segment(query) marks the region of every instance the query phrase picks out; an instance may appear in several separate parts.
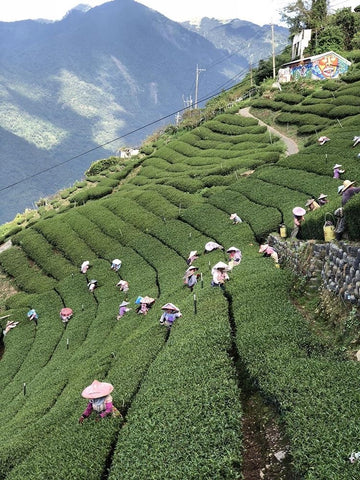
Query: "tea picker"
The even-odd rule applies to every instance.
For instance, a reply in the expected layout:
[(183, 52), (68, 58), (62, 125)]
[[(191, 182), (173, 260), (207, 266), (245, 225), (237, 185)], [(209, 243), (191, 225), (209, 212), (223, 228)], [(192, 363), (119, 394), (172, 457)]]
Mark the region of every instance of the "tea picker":
[(98, 283), (96, 279), (92, 279), (87, 285), (90, 292), (92, 293), (98, 285)]
[(10, 321), (7, 321), (5, 328), (3, 331), (3, 335), (6, 336), (7, 333), (12, 329), (16, 327), (19, 323), (19, 322), (8, 320)]
[(333, 178), (337, 178), (336, 179), (340, 178), (340, 175), (346, 172), (345, 171), (345, 170), (341, 168), (342, 166), (343, 165), (339, 164), (336, 163), (333, 167)]
[(92, 384), (86, 387), (81, 394), (82, 397), (89, 400), (86, 408), (79, 419), (79, 423), (82, 424), (84, 420), (90, 416), (92, 412), (96, 412), (98, 415), (95, 421), (97, 421), (109, 415), (116, 417), (121, 417), (121, 414), (113, 404), (112, 396), (110, 395), (114, 388), (112, 384), (105, 382), (101, 382), (94, 380)]
[(262, 245), (261, 245), (259, 249), (259, 253), (263, 253), (263, 256), (266, 257), (270, 257), (274, 260), (275, 264), (277, 267), (279, 266), (278, 261), (278, 255), (275, 249), (268, 244), (267, 243)]
[(194, 287), (197, 283), (199, 276), (198, 272), (197, 274), (198, 267), (192, 266), (190, 266), (186, 271), (184, 276), (183, 279), (184, 283), (190, 290), (192, 292)]
[(166, 326), (169, 328), (171, 328), (173, 324), (176, 319), (182, 317), (182, 315), (178, 307), (171, 303), (167, 303), (160, 308), (164, 311), (159, 320), (160, 325)]
[(205, 252), (205, 254), (218, 249), (221, 250), (222, 250), (225, 248), (216, 242), (212, 241), (205, 243), (204, 254)]
[(124, 314), (131, 310), (131, 308), (128, 308), (127, 305), (129, 305), (129, 302), (123, 301), (119, 306), (119, 312), (117, 317), (118, 321), (122, 316), (123, 318)]
[(236, 224), (242, 223), (242, 219), (235, 213), (231, 214), (229, 218), (234, 222), (231, 223)]
[(229, 254), (229, 264), (228, 266), (231, 271), (233, 267), (238, 265), (241, 263), (242, 257), (242, 253), (240, 249), (236, 247), (233, 246), (227, 249), (227, 253)]
[(111, 267), (111, 269), (117, 272), (120, 268), (122, 264), (121, 260), (116, 258), (117, 259), (112, 260)]
[(38, 315), (34, 308), (28, 311), (27, 316), (30, 321), (34, 321), (36, 327), (38, 324)]
[(86, 274), (88, 269), (89, 269), (90, 265), (90, 262), (88, 261), (84, 261), (81, 266), (80, 269), (81, 273)]
[(146, 315), (155, 302), (155, 299), (151, 297), (147, 296), (143, 297), (138, 297), (135, 302), (135, 303), (139, 304), (139, 306), (136, 311), (137, 315), (138, 314)]
[(186, 261), (188, 265), (191, 265), (195, 260), (199, 258), (196, 249), (195, 251), (191, 251), (187, 259), (187, 261)]
[(119, 286), (119, 290), (126, 293), (129, 289), (129, 284), (128, 282), (124, 280), (120, 280), (116, 285), (117, 286)]
[(218, 262), (217, 264), (213, 266), (212, 271), (211, 269), (212, 279), (211, 286), (216, 287), (218, 286), (223, 289), (224, 287), (225, 281), (229, 280), (229, 277), (227, 273), (230, 269), (228, 265), (223, 262)]
[(301, 231), (301, 227), (304, 220), (304, 215), (306, 214), (306, 210), (301, 207), (296, 207), (292, 210), (294, 222), (294, 226), (293, 229), (291, 233), (291, 238), (297, 238), (299, 234)]
[(360, 142), (360, 136), (354, 136), (353, 139), (353, 148), (359, 144)]
[(322, 136), (317, 139), (319, 140), (317, 140), (319, 145), (323, 145), (328, 142), (331, 141), (329, 140), (331, 139), (326, 136)]
[(65, 329), (67, 325), (67, 324), (72, 317), (73, 315), (73, 310), (70, 308), (65, 307), (60, 310), (60, 315), (61, 321), (63, 322)]

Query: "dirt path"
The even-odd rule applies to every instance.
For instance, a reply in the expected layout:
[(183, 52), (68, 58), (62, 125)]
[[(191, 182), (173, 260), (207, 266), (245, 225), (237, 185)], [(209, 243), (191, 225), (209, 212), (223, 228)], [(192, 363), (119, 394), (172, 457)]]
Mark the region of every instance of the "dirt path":
[(0, 246), (0, 253), (8, 249), (12, 246), (12, 244), (11, 240), (8, 240), (8, 241), (1, 245)]
[(246, 107), (239, 110), (239, 114), (245, 117), (250, 117), (256, 119), (259, 123), (260, 125), (265, 126), (266, 126), (269, 131), (273, 134), (280, 137), (283, 141), (285, 144), (287, 149), (286, 151), (286, 155), (288, 156), (299, 152), (299, 149), (297, 143), (288, 137), (287, 137), (274, 128), (266, 124), (250, 113), (249, 108), (250, 107)]

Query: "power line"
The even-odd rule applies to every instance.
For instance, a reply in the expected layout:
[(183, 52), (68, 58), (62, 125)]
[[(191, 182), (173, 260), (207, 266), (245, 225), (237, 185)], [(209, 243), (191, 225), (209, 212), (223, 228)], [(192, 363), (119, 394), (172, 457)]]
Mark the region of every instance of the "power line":
[[(181, 112), (187, 109), (187, 107), (185, 107), (146, 124), (122, 135), (81, 153), (56, 164), (46, 168), (27, 176), (22, 179), (0, 188), (0, 192), (1, 192), (18, 185), (28, 180), (59, 167), (87, 154), (103, 147), (146, 128), (160, 122)], [(218, 92), (212, 95), (203, 98), (198, 101), (202, 102), (205, 101), (213, 97), (218, 95), (222, 91), (218, 91)]]

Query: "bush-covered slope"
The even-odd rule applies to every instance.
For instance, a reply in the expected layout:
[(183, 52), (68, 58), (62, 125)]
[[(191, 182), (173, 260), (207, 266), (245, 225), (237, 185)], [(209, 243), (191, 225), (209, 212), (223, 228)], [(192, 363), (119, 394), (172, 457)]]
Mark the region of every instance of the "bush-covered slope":
[[(0, 371), (1, 426), (0, 441), (1, 479), (140, 479), (241, 479), (243, 445), (241, 396), (243, 379), (238, 368), (241, 362), (250, 382), (258, 387), (263, 399), (276, 408), (288, 439), (293, 478), (324, 480), (353, 478), (354, 467), (343, 460), (356, 447), (358, 394), (355, 381), (358, 365), (321, 344), (289, 300), (290, 275), (259, 255), (257, 242), (284, 222), (291, 228), (293, 206), (305, 204), (307, 197), (327, 193), (330, 201), (327, 207), (306, 216), (304, 236), (321, 239), (324, 214), (340, 205), (337, 187), (341, 182), (332, 178), (332, 163), (342, 163), (351, 180), (357, 180), (357, 149), (352, 149), (352, 138), (359, 133), (358, 115), (333, 120), (319, 92), (331, 93), (327, 106), (351, 86), (340, 81), (333, 91), (320, 89), (320, 84), (301, 92), (287, 91), (269, 101), (297, 109), (273, 109), (299, 125), (306, 125), (309, 118), (316, 129), (298, 155), (286, 157), (283, 143), (257, 124), (256, 120), (243, 118), (235, 113), (224, 113), (188, 132), (177, 132), (173, 139), (153, 141), (149, 155), (131, 162), (119, 171), (99, 170), (86, 184), (65, 195), (63, 207), (41, 210), (41, 219), (29, 218), (12, 237), (13, 247), (0, 254), (0, 267), (20, 292), (8, 298), (1, 311), (21, 323), (6, 335)], [(114, 383), (114, 402), (125, 418), (109, 418), (97, 423), (92, 418), (80, 426), (77, 421), (86, 404), (79, 392), (96, 378)], [(220, 250), (203, 255), (204, 244), (213, 239), (226, 248), (235, 245), (243, 251), (243, 262), (232, 270), (224, 291), (210, 286), (210, 269), (218, 260), (227, 261), (227, 254)], [(183, 284), (187, 256), (192, 249), (201, 253), (196, 263), (202, 275), (192, 294)], [(158, 324), (163, 303), (174, 302), (183, 313), (169, 332)], [(149, 294), (157, 300), (147, 316), (135, 314), (135, 298)], [(65, 330), (58, 314), (63, 306), (73, 308), (75, 314)], [(132, 308), (120, 321), (116, 319), (119, 303), (127, 298)], [(40, 313), (37, 329), (25, 316), (30, 307)], [(358, 215), (358, 198), (353, 198), (345, 208), (349, 215)], [(122, 278), (129, 282), (130, 292), (121, 294), (115, 284)], [(110, 269), (111, 260), (117, 256), (124, 263), (117, 274)], [(321, 147), (315, 142), (318, 134), (327, 134), (332, 140)], [(355, 221), (349, 230), (350, 238), (359, 239), (359, 224)], [(233, 226), (228, 216), (236, 211), (244, 223)], [(86, 285), (90, 279), (98, 279), (98, 288), (91, 295)], [(80, 274), (81, 261), (89, 259), (91, 266), (86, 275)], [(255, 114), (260, 100), (253, 100)], [(353, 92), (342, 96), (351, 99)]]

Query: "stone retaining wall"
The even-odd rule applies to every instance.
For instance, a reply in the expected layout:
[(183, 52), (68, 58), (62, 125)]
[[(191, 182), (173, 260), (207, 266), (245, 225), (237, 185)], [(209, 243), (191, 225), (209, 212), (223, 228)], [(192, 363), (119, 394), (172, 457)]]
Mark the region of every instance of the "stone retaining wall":
[(360, 305), (360, 245), (352, 244), (345, 242), (316, 243), (313, 241), (286, 240), (274, 235), (270, 235), (268, 239), (269, 244), (275, 248), (279, 256), (279, 263), (290, 268), (298, 275), (303, 277), (305, 281), (309, 281), (314, 288), (324, 287), (329, 290), (355, 305)]

